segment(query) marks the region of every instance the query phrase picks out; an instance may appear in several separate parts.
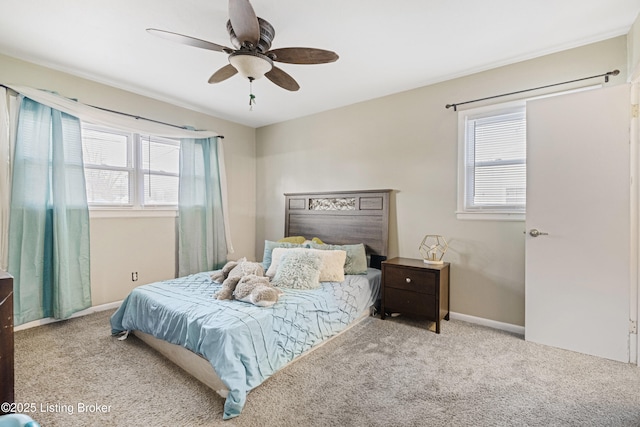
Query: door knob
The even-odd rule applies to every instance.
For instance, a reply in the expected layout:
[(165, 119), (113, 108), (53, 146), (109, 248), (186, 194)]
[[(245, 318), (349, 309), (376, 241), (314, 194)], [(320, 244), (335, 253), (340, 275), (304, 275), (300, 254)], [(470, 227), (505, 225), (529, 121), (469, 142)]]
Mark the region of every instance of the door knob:
[(533, 237), (537, 237), (543, 235), (548, 235), (548, 233), (539, 231), (540, 230), (535, 229), (531, 229), (529, 232), (529, 234)]

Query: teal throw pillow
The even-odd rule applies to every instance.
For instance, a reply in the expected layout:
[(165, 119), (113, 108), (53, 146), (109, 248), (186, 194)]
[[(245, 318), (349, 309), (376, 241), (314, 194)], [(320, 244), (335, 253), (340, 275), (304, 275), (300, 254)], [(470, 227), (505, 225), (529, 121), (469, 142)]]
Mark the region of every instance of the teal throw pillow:
[(328, 250), (342, 250), (346, 251), (346, 259), (344, 267), (344, 273), (350, 275), (367, 274), (367, 259), (364, 244), (344, 245), (320, 244), (311, 242), (310, 247), (315, 249)]
[(265, 273), (268, 269), (272, 262), (272, 252), (274, 248), (291, 248), (306, 247), (305, 245), (301, 244), (286, 242), (278, 242), (266, 240), (265, 241), (263, 256), (263, 266)]

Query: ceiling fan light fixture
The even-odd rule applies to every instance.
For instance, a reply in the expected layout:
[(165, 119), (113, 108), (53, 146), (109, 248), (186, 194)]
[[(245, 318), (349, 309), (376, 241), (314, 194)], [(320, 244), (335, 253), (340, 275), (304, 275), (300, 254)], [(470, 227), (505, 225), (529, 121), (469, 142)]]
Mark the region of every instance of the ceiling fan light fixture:
[(229, 57), (229, 62), (238, 72), (242, 77), (252, 80), (259, 79), (272, 69), (273, 65), (273, 61), (266, 56), (256, 52), (250, 51), (238, 51), (233, 53)]

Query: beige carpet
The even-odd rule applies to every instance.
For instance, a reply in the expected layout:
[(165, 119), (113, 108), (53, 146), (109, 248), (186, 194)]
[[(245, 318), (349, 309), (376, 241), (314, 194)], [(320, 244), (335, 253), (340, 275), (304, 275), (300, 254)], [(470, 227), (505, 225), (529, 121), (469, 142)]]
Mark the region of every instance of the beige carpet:
[(640, 426), (640, 368), (633, 366), (529, 343), (514, 335), (459, 321), (444, 322), (440, 336), (427, 330), (425, 324), (400, 317), (383, 321), (377, 318), (369, 318), (337, 338), (275, 375), (249, 394), (246, 407), (240, 417), (227, 421), (221, 419), (223, 399), (133, 337), (120, 342), (110, 336), (109, 311), (22, 331), (16, 333), (16, 399), (36, 409), (32, 416), (44, 426), (455, 426)]

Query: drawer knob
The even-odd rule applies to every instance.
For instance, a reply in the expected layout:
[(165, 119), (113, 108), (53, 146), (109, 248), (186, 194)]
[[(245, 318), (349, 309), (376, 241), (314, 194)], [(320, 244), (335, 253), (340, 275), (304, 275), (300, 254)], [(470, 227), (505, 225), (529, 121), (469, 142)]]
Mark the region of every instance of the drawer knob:
[(411, 278), (408, 277), (404, 280), (406, 280), (406, 283), (411, 283)]

